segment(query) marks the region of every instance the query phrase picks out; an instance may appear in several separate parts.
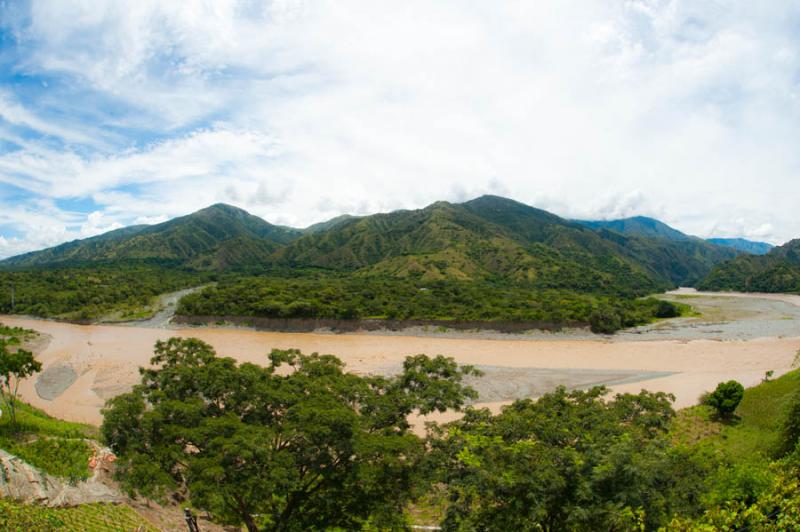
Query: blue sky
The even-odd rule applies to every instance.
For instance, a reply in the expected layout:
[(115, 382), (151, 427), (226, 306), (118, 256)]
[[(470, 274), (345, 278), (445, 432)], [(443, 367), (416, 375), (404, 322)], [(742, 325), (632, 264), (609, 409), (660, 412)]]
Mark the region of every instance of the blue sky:
[(389, 2), (344, 0), (80, 1), (0, 0), (0, 258), (135, 223), (155, 223), (220, 201), (235, 204), (274, 223), (303, 226), (347, 212), (359, 214), (422, 206), (437, 200), (459, 201), (485, 193), (503, 194), (568, 217), (593, 218), (651, 215), (699, 236), (740, 236), (780, 243), (800, 235), (797, 201), (800, 191), (800, 6), (792, 0), (756, 2), (641, 0), (467, 2), (459, 0)]

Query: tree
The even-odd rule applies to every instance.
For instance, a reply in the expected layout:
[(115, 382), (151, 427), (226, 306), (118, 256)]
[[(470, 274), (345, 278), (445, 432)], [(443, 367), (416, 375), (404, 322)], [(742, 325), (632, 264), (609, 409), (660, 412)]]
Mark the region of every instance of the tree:
[(717, 414), (722, 418), (730, 418), (733, 414), (744, 396), (744, 386), (735, 380), (719, 383), (716, 389), (706, 397), (705, 402), (716, 410)]
[(621, 316), (616, 309), (608, 305), (603, 305), (591, 313), (589, 319), (591, 331), (598, 334), (612, 334), (621, 329), (623, 325)]
[(468, 410), (465, 418), (437, 431), (431, 440), (449, 501), (443, 528), (447, 530), (597, 530), (656, 529), (674, 513), (693, 513), (699, 510), (699, 500), (710, 465), (688, 450), (670, 446), (667, 432), (674, 413), (671, 407), (672, 396), (662, 393), (624, 394), (610, 401), (602, 399), (609, 391), (601, 386), (588, 391), (568, 391), (563, 387), (536, 400), (519, 400), (494, 417), (486, 410)]
[(18, 349), (14, 352), (10, 352), (5, 341), (0, 340), (0, 394), (8, 408), (12, 427), (17, 425), (16, 412), (16, 407), (19, 385), (22, 380), (40, 371), (42, 366), (40, 362), (36, 360), (31, 352), (22, 349)]
[(295, 350), (273, 350), (265, 367), (218, 357), (210, 346), (197, 339), (174, 339), (157, 343), (151, 369), (141, 369), (142, 382), (130, 392), (110, 400), (104, 410), (103, 437), (119, 457), (118, 476), (127, 492), (155, 498), (174, 491), (187, 495), (195, 506), (207, 510), (221, 523), (246, 526), (249, 531), (270, 530), (361, 529), (367, 522), (389, 528), (402, 526), (405, 505), (421, 486), (424, 442), (410, 431), (407, 415), (460, 408), (477, 393), (462, 384), (463, 376), (477, 373), (470, 367), (458, 367), (452, 359), (420, 355), (406, 359), (402, 372), (397, 377), (361, 376), (345, 373), (342, 361), (330, 355), (305, 355)]

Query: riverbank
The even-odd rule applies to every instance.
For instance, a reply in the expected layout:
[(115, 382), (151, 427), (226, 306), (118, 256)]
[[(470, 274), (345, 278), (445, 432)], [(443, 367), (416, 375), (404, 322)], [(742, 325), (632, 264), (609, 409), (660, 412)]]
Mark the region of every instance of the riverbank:
[[(587, 340), (563, 340), (473, 339), (351, 334), (279, 333), (232, 329), (199, 328), (193, 329), (162, 329), (104, 325), (83, 326), (2, 315), (0, 321), (10, 325), (33, 329), (49, 336), (50, 340), (37, 354), (44, 366), (42, 374), (23, 383), (21, 393), (25, 400), (59, 418), (95, 424), (101, 423), (100, 410), (107, 399), (130, 389), (139, 380), (138, 367), (148, 365), (155, 342), (173, 336), (198, 338), (214, 346), (219, 355), (256, 363), (264, 363), (270, 350), (296, 348), (308, 353), (315, 352), (335, 354), (345, 362), (349, 370), (359, 373), (384, 373), (400, 365), (406, 356), (422, 353), (451, 356), (461, 363), (494, 368), (477, 387), (485, 392), (478, 405), (496, 408), (516, 398), (540, 395), (560, 384), (578, 387), (607, 383), (616, 391), (637, 391), (643, 388), (676, 394), (676, 407), (693, 405), (701, 394), (723, 380), (736, 379), (748, 386), (759, 383), (766, 371), (774, 371), (777, 376), (790, 369), (800, 346), (800, 338), (767, 338), (755, 340), (717, 341), (712, 340), (620, 341), (603, 338)], [(37, 383), (50, 382), (47, 392), (37, 393)]]

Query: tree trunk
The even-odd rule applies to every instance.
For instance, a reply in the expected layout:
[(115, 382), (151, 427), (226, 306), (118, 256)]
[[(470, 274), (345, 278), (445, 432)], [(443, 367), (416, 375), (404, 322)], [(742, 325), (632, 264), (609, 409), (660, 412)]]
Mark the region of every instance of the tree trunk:
[(255, 523), (251, 514), (250, 513), (243, 514), (243, 519), (248, 532), (259, 532), (259, 529)]

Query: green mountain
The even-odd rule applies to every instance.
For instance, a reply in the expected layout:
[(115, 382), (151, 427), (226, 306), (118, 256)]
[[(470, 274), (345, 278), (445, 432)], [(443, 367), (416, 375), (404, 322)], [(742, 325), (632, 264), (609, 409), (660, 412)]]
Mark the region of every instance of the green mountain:
[(328, 230), (304, 236), (276, 252), (275, 261), (294, 266), (311, 266), (336, 270), (355, 270), (364, 275), (382, 275), (427, 279), (474, 279), (499, 278), (531, 282), (541, 287), (595, 290), (616, 287), (644, 291), (693, 282), (704, 276), (715, 264), (733, 257), (735, 253), (731, 250), (707, 244), (699, 240), (688, 243), (627, 235), (604, 229), (597, 230), (506, 198), (485, 196), (460, 204), (438, 202), (420, 210), (399, 211), (343, 221)]
[(707, 277), (700, 282), (698, 286), (701, 290), (760, 292), (800, 292), (800, 239), (796, 239), (782, 246), (773, 248), (770, 252), (763, 256), (743, 255), (719, 265), (712, 270)]
[(770, 252), (774, 247), (772, 244), (761, 242), (752, 241), (740, 238), (709, 238), (707, 241), (714, 244), (733, 248), (742, 252), (754, 255), (764, 255)]
[(48, 249), (14, 257), (0, 263), (7, 267), (23, 267), (72, 263), (137, 259), (161, 259), (172, 260), (196, 267), (218, 269), (266, 261), (277, 248), (300, 235), (300, 231), (273, 225), (240, 209), (222, 204), (216, 204), (192, 214), (152, 226), (137, 226), (116, 230), (99, 236), (67, 243)]
[[(713, 266), (736, 255), (734, 251), (690, 237), (675, 238), (672, 230), (659, 222), (628, 222), (626, 231), (574, 222), (512, 200), (495, 196), (485, 196), (460, 204), (437, 202), (425, 208), (358, 217), (344, 216), (301, 230), (275, 226), (240, 209), (225, 205), (215, 205), (189, 215), (156, 225), (131, 227), (13, 258), (0, 263), (4, 267), (18, 268), (157, 258), (199, 270), (262, 269), (270, 267), (331, 270), (364, 276), (430, 280), (498, 280), (527, 283), (535, 287), (637, 294), (692, 283), (705, 276)], [(634, 227), (656, 226), (657, 231), (633, 231)], [(653, 236), (668, 234), (670, 238)]]

